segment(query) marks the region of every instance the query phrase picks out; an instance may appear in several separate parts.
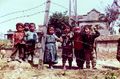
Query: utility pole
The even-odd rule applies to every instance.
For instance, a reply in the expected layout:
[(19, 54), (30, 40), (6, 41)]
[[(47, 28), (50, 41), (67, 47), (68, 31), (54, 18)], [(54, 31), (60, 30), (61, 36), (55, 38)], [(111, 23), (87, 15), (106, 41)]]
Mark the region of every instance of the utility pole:
[(49, 14), (50, 8), (51, 0), (47, 0), (46, 3), (45, 13), (44, 20), (44, 26), (47, 26), (49, 21)]
[(47, 29), (49, 20), (49, 14), (50, 8), (51, 0), (46, 0), (46, 4), (45, 13), (44, 19), (43, 30), (44, 35), (42, 39), (42, 49), (44, 53), (45, 47), (45, 43), (46, 37), (45, 37), (47, 33)]
[[(41, 46), (42, 50), (40, 51), (42, 52), (41, 55), (42, 58), (40, 58), (40, 61), (44, 61), (43, 60), (43, 59), (45, 48), (45, 44), (46, 38), (47, 30), (49, 19), (49, 14), (50, 8), (51, 0), (46, 0), (45, 14), (44, 17), (43, 30), (42, 30), (44, 34), (42, 37)], [(44, 62), (42, 62), (42, 63), (43, 63)]]
[[(78, 26), (77, 21), (78, 23), (77, 10), (77, 0), (69, 0), (69, 22), (70, 26), (73, 20), (75, 22), (75, 26)], [(72, 20), (72, 21), (71, 22), (71, 20)]]
[(74, 0), (74, 11), (75, 17), (75, 21), (78, 22), (77, 13), (77, 0)]

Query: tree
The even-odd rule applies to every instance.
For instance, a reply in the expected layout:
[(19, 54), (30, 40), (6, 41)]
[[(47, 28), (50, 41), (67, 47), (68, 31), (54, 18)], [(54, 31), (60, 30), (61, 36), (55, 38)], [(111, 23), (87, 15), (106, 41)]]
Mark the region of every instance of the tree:
[[(116, 31), (120, 30), (118, 29), (119, 30), (114, 29), (117, 28), (118, 24), (119, 14), (120, 14), (119, 10), (119, 6), (118, 6), (116, 1), (115, 0), (111, 6), (109, 4), (105, 10), (106, 12), (106, 20), (109, 24), (109, 30), (111, 34), (116, 34)], [(117, 25), (116, 26), (116, 24), (117, 24)], [(114, 26), (115, 26), (115, 27), (114, 28)]]
[(119, 11), (116, 7), (116, 9), (109, 5), (108, 6), (105, 10), (106, 12), (106, 19), (108, 22), (110, 26), (110, 22), (111, 23), (117, 19), (118, 19), (119, 13)]
[(59, 36), (61, 35), (61, 31), (62, 31), (64, 27), (64, 23), (65, 25), (69, 25), (69, 21), (68, 23), (69, 17), (65, 14), (67, 14), (67, 11), (63, 13), (59, 12), (57, 12), (53, 13), (50, 17), (49, 24), (54, 26), (54, 29), (55, 27), (57, 34), (56, 32), (57, 36)]

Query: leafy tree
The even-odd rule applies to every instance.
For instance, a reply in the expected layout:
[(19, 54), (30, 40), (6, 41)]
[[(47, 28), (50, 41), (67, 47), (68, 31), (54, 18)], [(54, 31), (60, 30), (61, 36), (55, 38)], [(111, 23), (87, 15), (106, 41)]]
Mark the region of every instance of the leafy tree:
[(57, 34), (56, 32), (57, 36), (60, 36), (63, 29), (65, 25), (69, 25), (69, 21), (68, 23), (69, 17), (65, 14), (67, 14), (67, 11), (63, 13), (59, 12), (57, 12), (53, 13), (50, 17), (49, 24), (53, 25), (56, 30)]

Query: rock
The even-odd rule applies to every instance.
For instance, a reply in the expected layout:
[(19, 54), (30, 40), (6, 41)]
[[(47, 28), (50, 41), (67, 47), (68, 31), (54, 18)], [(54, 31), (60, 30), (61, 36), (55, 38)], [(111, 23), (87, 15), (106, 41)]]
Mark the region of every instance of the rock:
[(0, 57), (1, 59), (5, 57), (6, 53), (6, 51), (2, 49), (0, 51)]
[(20, 66), (18, 67), (28, 69), (32, 68), (30, 64), (26, 62), (24, 62), (20, 63)]
[(8, 67), (8, 63), (4, 60), (0, 60), (0, 70), (5, 68)]
[(8, 63), (8, 66), (11, 68), (15, 69), (20, 67), (20, 62), (16, 61), (12, 61)]

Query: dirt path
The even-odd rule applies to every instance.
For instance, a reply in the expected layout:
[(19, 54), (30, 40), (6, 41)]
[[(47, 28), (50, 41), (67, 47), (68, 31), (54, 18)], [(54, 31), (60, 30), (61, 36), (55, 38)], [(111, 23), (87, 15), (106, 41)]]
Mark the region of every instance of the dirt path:
[[(62, 60), (60, 57), (58, 60), (58, 64), (55, 65), (55, 69), (52, 70), (47, 68), (47, 65), (44, 65), (44, 69), (38, 69), (35, 67), (31, 67), (27, 64), (29, 63), (22, 63), (14, 62), (11, 64), (7, 64), (9, 63), (3, 60), (0, 60), (0, 79), (105, 79), (106, 75), (107, 76), (111, 77), (111, 74), (115, 74), (113, 75), (116, 76), (116, 79), (120, 79), (120, 63), (116, 60), (115, 56), (117, 55), (114, 53), (110, 53), (104, 52), (106, 53), (98, 53), (97, 66), (96, 64), (97, 69), (96, 70), (90, 69), (85, 69), (79, 70), (76, 65), (75, 58), (74, 59), (73, 64), (73, 68), (71, 69), (67, 69), (65, 72), (62, 68)], [(15, 68), (12, 66), (16, 66)], [(30, 67), (25, 67), (28, 66)], [(68, 66), (68, 63), (67, 64)]]
[[(7, 64), (9, 63), (4, 60), (0, 61), (0, 68), (1, 66), (0, 73), (0, 79), (105, 79), (106, 76), (111, 76), (111, 73), (114, 73), (117, 78), (118, 79), (120, 79), (120, 72), (119, 67), (120, 69), (120, 64), (117, 60), (113, 59), (109, 60), (97, 60), (97, 68), (96, 70), (90, 69), (84, 69), (80, 70), (76, 67), (76, 63), (74, 58), (73, 64), (73, 68), (72, 69), (68, 69), (64, 71), (61, 66), (62, 64), (61, 59), (59, 59), (59, 63), (57, 65), (56, 63), (55, 69), (52, 70), (47, 68), (47, 65), (44, 65), (44, 69), (38, 69), (35, 67), (30, 67), (28, 63), (23, 62), (23, 63), (14, 62)], [(17, 67), (12, 67), (15, 66)]]
[[(102, 60), (100, 59), (98, 60), (97, 61), (96, 65), (97, 69), (99, 69), (103, 70), (107, 68), (114, 68), (112, 69), (116, 68), (120, 68), (120, 62), (119, 62), (115, 59)], [(62, 59), (60, 59), (62, 58), (58, 59), (58, 64), (55, 65), (57, 66), (62, 66)], [(73, 63), (72, 63), (74, 67), (77, 67), (75, 60), (75, 59), (74, 57)], [(65, 64), (68, 66), (68, 63)], [(84, 67), (85, 69), (85, 65), (84, 63)]]

